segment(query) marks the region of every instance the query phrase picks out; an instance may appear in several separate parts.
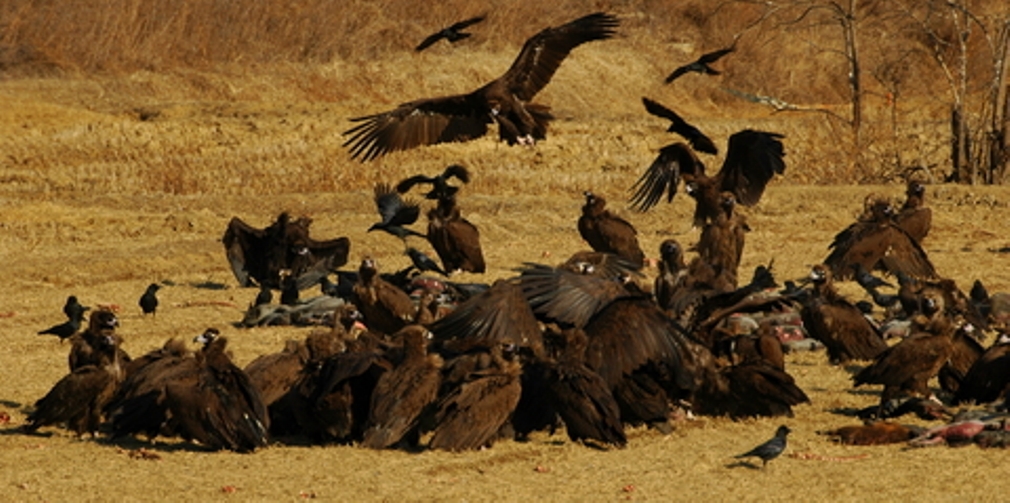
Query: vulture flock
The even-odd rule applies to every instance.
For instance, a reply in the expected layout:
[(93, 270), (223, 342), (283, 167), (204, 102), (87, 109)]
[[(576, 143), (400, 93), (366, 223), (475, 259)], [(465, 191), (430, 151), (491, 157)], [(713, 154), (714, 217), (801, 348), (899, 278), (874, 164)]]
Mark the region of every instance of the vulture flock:
[[(489, 284), (452, 282), (457, 271), (481, 274), (487, 270), (478, 228), (464, 217), (460, 194), (473, 175), (461, 165), (374, 187), (378, 221), (368, 229), (398, 237), (412, 265), (400, 271), (384, 271), (369, 257), (347, 272), (350, 240), (310, 238), (310, 220), (283, 214), (262, 230), (233, 217), (223, 236), (225, 255), (240, 286), (260, 289), (239, 327), (269, 324), (302, 324), (316, 327), (302, 340), (294, 340), (240, 369), (228, 356), (228, 339), (213, 327), (191, 340), (173, 339), (135, 359), (122, 350), (115, 312), (85, 307), (71, 296), (64, 310), (69, 321), (40, 332), (71, 340), (68, 373), (33, 407), (25, 431), (62, 424), (78, 434), (182, 438), (209, 448), (248, 452), (291, 438), (372, 448), (464, 450), (484, 448), (501, 439), (523, 439), (537, 431), (563, 428), (569, 439), (605, 448), (625, 446), (627, 427), (642, 425), (669, 433), (677, 418), (693, 415), (734, 417), (792, 416), (794, 406), (810, 402), (785, 365), (784, 351), (823, 347), (829, 363), (866, 365), (852, 375), (853, 386), (883, 386), (879, 401), (858, 412), (869, 424), (827, 433), (853, 444), (908, 440), (923, 444), (1005, 430), (1002, 414), (959, 419), (945, 429), (910, 431), (886, 420), (911, 412), (930, 418), (950, 417), (949, 404), (1005, 402), (1010, 378), (1010, 344), (1005, 336), (986, 349), (981, 335), (1002, 329), (1007, 320), (1007, 296), (988, 293), (978, 281), (967, 295), (935, 269), (921, 245), (930, 230), (931, 214), (921, 182), (909, 181), (904, 206), (896, 207), (887, 197), (868, 196), (862, 215), (827, 244), (827, 256), (804, 279), (777, 284), (772, 263), (740, 276), (741, 257), (750, 227), (739, 207), (757, 205), (769, 182), (785, 170), (782, 134), (746, 129), (729, 136), (720, 170), (707, 172), (702, 159), (720, 151), (714, 142), (668, 107), (644, 97), (645, 112), (670, 122), (669, 131), (684, 139), (664, 146), (630, 190), (629, 205), (642, 213), (674, 198), (681, 185), (696, 204), (692, 223), (701, 230), (698, 242), (688, 247), (672, 239), (662, 242), (656, 278), (647, 280), (648, 264), (632, 223), (611, 212), (603, 195), (586, 191), (581, 214), (571, 218), (589, 248), (557, 264), (518, 263), (510, 277)], [(355, 118), (347, 143), (352, 157), (366, 161), (391, 152), (479, 137), (493, 121), (507, 144), (529, 144), (544, 139), (551, 117), (548, 106), (531, 102), (570, 52), (583, 43), (612, 38), (620, 22), (613, 14), (595, 13), (533, 35), (503, 76), (468, 94), (411, 101), (386, 112)], [(734, 51), (731, 46), (674, 70), (667, 83), (687, 73), (719, 74), (708, 65)], [(769, 460), (782, 453), (789, 428), (782, 425), (774, 440), (740, 456)], [(459, 31), (483, 20), (481, 16), (458, 23), (425, 39), (418, 52), (443, 38), (453, 43), (469, 35)], [(858, 305), (835, 289), (837, 281), (858, 281), (876, 305)], [(427, 230), (414, 229), (424, 204), (429, 205)], [(154, 284), (140, 306), (155, 314)], [(942, 388), (941, 402), (926, 383), (936, 376)], [(319, 286), (322, 295), (301, 299), (301, 292)], [(437, 257), (427, 256), (417, 245), (426, 241)]]

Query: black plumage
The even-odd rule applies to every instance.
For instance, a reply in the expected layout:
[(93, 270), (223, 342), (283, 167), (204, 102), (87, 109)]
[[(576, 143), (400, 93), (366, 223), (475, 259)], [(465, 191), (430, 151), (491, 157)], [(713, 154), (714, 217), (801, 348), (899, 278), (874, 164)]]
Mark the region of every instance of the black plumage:
[(469, 183), (470, 177), (468, 170), (463, 166), (454, 164), (447, 167), (442, 173), (432, 177), (421, 174), (410, 177), (402, 180), (397, 184), (396, 189), (401, 194), (408, 192), (417, 184), (429, 184), (432, 186), (430, 191), (425, 194), (425, 198), (431, 200), (440, 200), (445, 198), (454, 197), (460, 188), (447, 184), (450, 179), (455, 178), (464, 183)]
[(157, 297), (157, 291), (162, 287), (155, 283), (151, 283), (146, 289), (140, 298), (138, 304), (142, 310), (143, 314), (148, 314), (155, 315), (159, 304), (159, 301)]
[(356, 125), (344, 133), (352, 157), (367, 161), (391, 152), (440, 143), (472, 140), (486, 134), (489, 122), (498, 122), (500, 139), (511, 144), (529, 144), (545, 138), (549, 121), (553, 119), (547, 106), (530, 102), (534, 96), (547, 85), (562, 62), (572, 50), (584, 43), (612, 37), (619, 23), (615, 16), (603, 13), (593, 13), (558, 27), (546, 28), (527, 40), (518, 56), (505, 74), (469, 94), (423, 99), (407, 102), (390, 111), (351, 119)]
[(381, 230), (403, 239), (409, 236), (425, 237), (424, 235), (406, 227), (416, 222), (420, 214), (420, 207), (416, 201), (403, 199), (399, 193), (387, 184), (379, 182), (374, 189), (374, 198), (381, 220), (370, 226), (368, 231)]
[(718, 150), (712, 141), (707, 136), (694, 126), (687, 122), (675, 112), (659, 103), (643, 96), (642, 101), (647, 111), (652, 115), (670, 120), (671, 124), (666, 131), (678, 134), (688, 140), (693, 150), (713, 155), (718, 155)]
[(482, 15), (454, 23), (426, 37), (415, 49), (416, 52), (420, 52), (434, 44), (440, 40), (444, 39), (452, 43), (462, 40), (471, 36), (472, 34), (461, 31), (484, 20), (486, 16)]
[(717, 50), (706, 53), (693, 62), (678, 67), (669, 74), (664, 81), (668, 84), (681, 76), (690, 72), (695, 72), (710, 75), (718, 75), (722, 73), (714, 69), (709, 65), (717, 61), (726, 55), (735, 51), (735, 45), (727, 48)]
[(791, 430), (787, 426), (783, 425), (777, 429), (774, 437), (758, 446), (745, 453), (736, 456), (737, 459), (752, 457), (756, 457), (762, 460), (762, 467), (766, 466), (767, 462), (779, 456), (785, 449), (787, 445), (787, 437)]
[(78, 332), (84, 319), (84, 310), (78, 310), (64, 323), (58, 324), (38, 332), (38, 335), (54, 335), (58, 337), (61, 342), (72, 336)]
[(408, 247), (405, 252), (410, 258), (415, 268), (422, 273), (428, 271), (435, 272), (443, 276), (448, 276), (448, 274), (432, 259), (427, 255), (413, 247)]
[(89, 306), (84, 306), (80, 304), (77, 297), (73, 295), (68, 296), (62, 309), (64, 314), (67, 316), (68, 320), (71, 320), (83, 313), (91, 309)]

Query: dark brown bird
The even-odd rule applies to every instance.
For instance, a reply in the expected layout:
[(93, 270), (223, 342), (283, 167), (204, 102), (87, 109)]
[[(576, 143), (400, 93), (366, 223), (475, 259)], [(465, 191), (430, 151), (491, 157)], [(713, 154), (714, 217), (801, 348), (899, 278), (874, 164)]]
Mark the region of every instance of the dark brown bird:
[(118, 317), (111, 310), (101, 309), (92, 314), (89, 320), (89, 324), (87, 329), (71, 337), (71, 349), (68, 357), (69, 369), (72, 372), (78, 368), (90, 365), (99, 366), (104, 358), (103, 353), (107, 348), (106, 337), (113, 337), (116, 342), (115, 346), (118, 360), (123, 364), (129, 363), (130, 358), (120, 346), (121, 342), (120, 336), (116, 334), (116, 329), (119, 325)]
[(359, 124), (343, 133), (350, 138), (343, 144), (350, 147), (351, 156), (364, 162), (391, 152), (440, 143), (472, 140), (486, 134), (488, 123), (498, 122), (499, 138), (509, 144), (529, 144), (545, 138), (549, 121), (553, 119), (547, 106), (530, 102), (550, 80), (562, 62), (573, 49), (586, 42), (611, 38), (619, 22), (615, 16), (603, 13), (593, 13), (558, 27), (544, 29), (526, 41), (519, 55), (506, 73), (497, 79), (468, 94), (418, 100), (404, 103), (391, 111), (350, 119)]
[(486, 269), (480, 239), (480, 233), (476, 226), (469, 221), (462, 217), (454, 196), (440, 199), (435, 208), (431, 209), (428, 214), (429, 221), (427, 235), (428, 240), (438, 255), (446, 272), (451, 274), (461, 271), (476, 273), (484, 273)]
[(667, 131), (678, 134), (686, 139), (690, 143), (691, 147), (694, 151), (717, 155), (719, 151), (712, 141), (698, 129), (684, 120), (675, 112), (659, 103), (643, 96), (642, 100), (647, 112), (655, 116), (672, 121)]
[(524, 295), (523, 290), (516, 281), (503, 279), (495, 282), (488, 290), (469, 299), (429, 327), (444, 350), (453, 353), (465, 353), (475, 348), (490, 349), (500, 345), (511, 344), (520, 348), (529, 348), (536, 354), (543, 354), (543, 341), (538, 322)]
[(883, 421), (879, 421), (868, 424), (856, 426), (846, 426), (820, 433), (831, 437), (843, 445), (883, 445), (906, 442), (918, 436), (923, 430), (919, 428)]
[(639, 244), (635, 228), (627, 221), (615, 215), (606, 209), (606, 200), (602, 197), (588, 191), (584, 193), (586, 201), (582, 209), (582, 214), (578, 220), (577, 225), (580, 235), (595, 251), (615, 254), (633, 264), (639, 269), (643, 267), (645, 256)]
[(424, 175), (416, 175), (402, 180), (397, 184), (396, 189), (399, 193), (404, 194), (411, 190), (416, 184), (430, 184), (432, 187), (430, 191), (425, 194), (425, 198), (431, 200), (440, 200), (445, 198), (454, 197), (460, 188), (447, 184), (450, 179), (455, 178), (464, 183), (469, 183), (470, 177), (468, 170), (464, 167), (458, 164), (454, 164), (447, 167), (441, 174), (431, 177)]
[(383, 279), (378, 273), (375, 262), (372, 258), (367, 258), (360, 264), (358, 280), (353, 289), (353, 301), (363, 316), (366, 324), (369, 328), (386, 334), (392, 334), (397, 332), (413, 321), (416, 314), (416, 307), (406, 292)]
[(804, 325), (809, 335), (825, 344), (829, 358), (833, 363), (842, 364), (852, 360), (872, 360), (888, 348), (886, 344), (876, 328), (871, 324), (853, 304), (836, 291), (832, 281), (832, 272), (825, 265), (815, 265), (809, 275), (813, 285), (812, 295), (804, 304), (801, 314)]
[(666, 191), (668, 201), (672, 201), (682, 177), (687, 183), (687, 190), (696, 200), (694, 223), (699, 227), (718, 216), (720, 195), (723, 191), (733, 193), (737, 203), (750, 207), (758, 203), (768, 182), (777, 174), (783, 173), (785, 168), (783, 147), (780, 134), (747, 129), (730, 136), (725, 159), (719, 172), (713, 177), (706, 176), (704, 166), (689, 147), (682, 143), (675, 143), (662, 148), (660, 154), (632, 187), (633, 194), (630, 200), (632, 207), (639, 211), (647, 211), (658, 203)]
[(932, 212), (929, 207), (924, 206), (925, 185), (918, 181), (908, 181), (905, 202), (896, 215), (896, 224), (907, 232), (920, 246), (924, 238), (928, 235), (931, 225)]
[(451, 43), (457, 42), (471, 36), (471, 34), (461, 31), (484, 20), (486, 16), (482, 15), (457, 22), (434, 33), (426, 37), (415, 49), (416, 52), (420, 52), (434, 44), (440, 40), (445, 39)]
[(420, 206), (416, 201), (403, 199), (397, 191), (385, 183), (378, 183), (374, 189), (374, 198), (381, 220), (369, 227), (368, 232), (376, 230), (382, 230), (404, 240), (409, 236), (425, 237), (424, 235), (405, 227), (416, 222), (420, 214)]
[(269, 407), (290, 391), (300, 377), (305, 366), (311, 361), (318, 362), (340, 351), (341, 342), (332, 330), (318, 330), (309, 334), (304, 341), (288, 340), (283, 351), (259, 356), (250, 362), (244, 369), (251, 382), (258, 390), (265, 406)]
[(943, 390), (955, 396), (973, 366), (982, 356), (986, 350), (975, 337), (976, 328), (970, 323), (963, 323), (955, 332), (952, 338), (952, 348), (950, 356), (941, 368), (938, 375), (938, 382)]
[(388, 448), (399, 442), (416, 427), (423, 411), (436, 400), (442, 378), (441, 373), (443, 361), (440, 355), (428, 352), (428, 343), (432, 334), (421, 325), (408, 325), (393, 336), (394, 341), (398, 339), (402, 341), (404, 349), (404, 358), (400, 363), (380, 377), (372, 394), (369, 423), (360, 445), (375, 449)]
[(106, 335), (95, 341), (93, 362), (77, 368), (57, 382), (49, 392), (35, 403), (35, 410), (28, 416), (24, 431), (32, 432), (43, 426), (67, 422), (70, 429), (80, 436), (86, 433), (96, 435), (103, 416), (103, 409), (115, 393), (116, 387), (123, 377), (122, 363), (118, 359), (118, 342), (115, 336)]
[(954, 396), (953, 403), (957, 404), (966, 403), (988, 404), (1002, 397), (1010, 385), (1010, 336), (1001, 333), (996, 341), (976, 361), (965, 376)]
[(707, 264), (717, 276), (724, 274), (732, 288), (737, 288), (737, 273), (745, 242), (746, 234), (750, 229), (743, 215), (735, 211), (736, 202), (734, 194), (724, 191), (720, 196), (717, 216), (703, 225), (702, 230), (698, 243), (694, 246), (694, 250), (698, 252), (698, 258)]
[(670, 74), (666, 78), (664, 82), (668, 84), (683, 75), (690, 72), (695, 72), (710, 75), (718, 75), (721, 73), (708, 65), (717, 61), (724, 56), (735, 51), (735, 46), (730, 47), (706, 53), (693, 62), (681, 66), (677, 68)]
[(144, 433), (150, 440), (161, 434), (174, 437), (175, 433), (165, 401), (165, 387), (168, 382), (178, 381), (190, 386), (196, 386), (199, 369), (199, 365), (195, 356), (180, 339), (170, 339), (160, 348), (152, 351), (130, 362), (127, 366), (127, 377), (118, 388), (115, 395), (107, 407), (114, 437)]
[(226, 352), (227, 339), (219, 336), (217, 330), (210, 329), (193, 341), (206, 345), (197, 355), (199, 370), (195, 386), (177, 380), (168, 382), (165, 386), (165, 402), (171, 415), (176, 422), (176, 432), (188, 440), (195, 440), (212, 450), (226, 449), (238, 452), (250, 452), (269, 443), (269, 415), (260, 395), (243, 370), (234, 365)]
[(293, 221), (287, 212), (280, 214), (274, 223), (263, 229), (254, 228), (236, 217), (232, 218), (222, 239), (232, 271), (241, 287), (249, 287), (257, 284), (281, 290), (280, 270), (290, 270), (297, 281), (298, 289), (305, 289), (318, 283), (320, 277), (327, 275), (346, 263), (351, 241), (345, 237), (322, 241), (317, 241), (309, 236), (310, 218), (303, 217)]
[(155, 283), (151, 283), (146, 289), (140, 298), (138, 304), (142, 310), (143, 314), (148, 314), (155, 315), (159, 303), (156, 293), (162, 287)]
[(659, 272), (654, 281), (653, 292), (657, 302), (662, 309), (669, 312), (673, 307), (673, 301), (678, 291), (686, 287), (687, 275), (687, 266), (684, 261), (684, 252), (680, 244), (675, 239), (667, 239), (662, 242), (659, 249), (660, 259), (658, 266)]
[(928, 319), (917, 323), (918, 328), (914, 333), (897, 344), (888, 348), (877, 356), (873, 364), (865, 368), (853, 377), (854, 386), (865, 384), (881, 384), (885, 387), (880, 398), (882, 406), (893, 399), (905, 395), (928, 398), (931, 394), (927, 384), (930, 379), (937, 375), (952, 353), (952, 337), (956, 327), (943, 311), (942, 299), (929, 297), (926, 301), (928, 309), (925, 315)]
[(517, 359), (504, 356), (501, 344), (490, 348), (491, 366), (471, 373), (461, 385), (451, 390), (439, 401), (435, 419), (436, 424), (428, 448), (452, 451), (474, 450), (490, 445), (499, 435), (500, 430), (506, 425), (520, 399), (522, 366)]
[(899, 272), (921, 278), (936, 278), (936, 272), (925, 252), (915, 239), (894, 222), (895, 210), (888, 199), (870, 195), (864, 201), (864, 213), (852, 224), (836, 235), (829, 247), (831, 252), (824, 262), (830, 269), (836, 280), (852, 279), (854, 273), (853, 264), (858, 264), (867, 271), (881, 270), (895, 275)]

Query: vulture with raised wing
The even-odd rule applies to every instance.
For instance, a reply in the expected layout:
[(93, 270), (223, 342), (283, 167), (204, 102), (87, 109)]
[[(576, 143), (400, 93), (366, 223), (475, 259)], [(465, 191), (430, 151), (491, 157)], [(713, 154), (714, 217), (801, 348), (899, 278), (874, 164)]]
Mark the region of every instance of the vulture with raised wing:
[(613, 37), (619, 22), (615, 15), (595, 12), (561, 26), (544, 29), (526, 41), (519, 55), (505, 74), (471, 93), (406, 102), (391, 111), (350, 119), (357, 124), (343, 134), (349, 137), (343, 146), (349, 146), (352, 158), (368, 161), (391, 152), (440, 143), (470, 141), (486, 134), (489, 123), (497, 121), (500, 139), (510, 144), (529, 144), (545, 138), (549, 122), (553, 119), (548, 106), (531, 102), (535, 95), (546, 86), (562, 62), (572, 50), (584, 43)]
[(232, 271), (241, 286), (249, 287), (255, 284), (264, 285), (274, 289), (282, 289), (280, 271), (289, 269), (296, 280), (299, 289), (305, 289), (318, 283), (320, 277), (330, 273), (346, 263), (350, 245), (349, 239), (345, 237), (321, 241), (309, 237), (310, 218), (306, 217), (292, 220), (287, 212), (279, 215), (274, 223), (263, 229), (254, 228), (237, 217), (232, 218), (222, 239)]
[(864, 200), (864, 212), (855, 222), (837, 234), (829, 247), (831, 251), (824, 262), (830, 269), (835, 280), (846, 280), (852, 278), (855, 270), (852, 264), (857, 264), (867, 271), (881, 270), (894, 274), (901, 272), (917, 278), (933, 278), (937, 276), (935, 269), (925, 252), (915, 239), (895, 222), (895, 209), (887, 198), (879, 197), (871, 194)]
[(717, 61), (726, 55), (735, 51), (735, 46), (705, 53), (696, 60), (692, 62), (677, 68), (666, 77), (665, 83), (669, 84), (681, 76), (690, 72), (695, 72), (710, 75), (720, 75), (720, 71), (714, 69), (709, 65)]
[(461, 31), (484, 20), (486, 16), (482, 15), (454, 23), (426, 37), (415, 49), (417, 53), (431, 46), (440, 40), (444, 39), (452, 43), (462, 40), (471, 36), (472, 34)]
[[(687, 190), (696, 200), (695, 225), (700, 227), (707, 221), (716, 218), (719, 212), (719, 199), (722, 192), (732, 192), (736, 198), (737, 203), (749, 206), (757, 204), (768, 182), (777, 174), (783, 174), (785, 167), (782, 134), (746, 129), (731, 135), (728, 142), (726, 157), (719, 172), (714, 176), (706, 176), (704, 164), (695, 155), (694, 150), (705, 152), (716, 150), (711, 142), (693, 127), (680, 127), (675, 130), (696, 145), (693, 149), (680, 142), (668, 145), (660, 149), (660, 154), (632, 187), (633, 192), (630, 202), (634, 209), (645, 212), (656, 205), (663, 197), (664, 191), (668, 202), (672, 200), (678, 189), (681, 178), (685, 180)], [(647, 107), (656, 110), (660, 105), (650, 100), (645, 100)], [(671, 113), (659, 116), (667, 118), (674, 113), (664, 108)]]

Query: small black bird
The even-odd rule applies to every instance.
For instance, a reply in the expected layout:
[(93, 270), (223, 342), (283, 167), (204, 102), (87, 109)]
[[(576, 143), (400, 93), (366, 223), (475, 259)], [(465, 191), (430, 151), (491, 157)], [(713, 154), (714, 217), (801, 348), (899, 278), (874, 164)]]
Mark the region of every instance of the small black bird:
[(73, 295), (69, 295), (63, 308), (63, 311), (69, 320), (73, 320), (85, 311), (89, 310), (90, 306), (84, 306), (79, 303), (77, 297)]
[(266, 305), (270, 304), (273, 298), (271, 289), (265, 284), (261, 284), (261, 287), (255, 299), (255, 306)]
[(792, 431), (787, 426), (783, 425), (777, 429), (774, 437), (766, 442), (743, 454), (735, 456), (737, 459), (751, 457), (757, 457), (763, 460), (762, 469), (766, 466), (768, 461), (777, 457), (783, 452), (787, 444), (786, 436)]
[(872, 274), (860, 263), (853, 263), (849, 265), (854, 271), (854, 278), (859, 285), (868, 290), (885, 286), (893, 288), (894, 285)]
[(144, 314), (155, 314), (159, 303), (157, 298), (156, 293), (160, 288), (160, 284), (152, 283), (147, 288), (144, 293), (140, 298), (138, 303)]
[(672, 81), (689, 72), (696, 72), (711, 75), (718, 75), (721, 73), (708, 65), (715, 62), (724, 56), (734, 51), (736, 47), (727, 48), (703, 54), (700, 58), (695, 61), (679, 67), (674, 70), (664, 81), (669, 85)]
[(72, 312), (73, 316), (69, 315), (70, 319), (66, 322), (59, 324), (38, 332), (38, 335), (55, 335), (59, 337), (61, 342), (78, 332), (84, 317), (85, 307)]
[(672, 110), (659, 103), (643, 96), (642, 100), (647, 112), (655, 116), (670, 120), (671, 124), (666, 131), (676, 133), (687, 139), (691, 146), (695, 151), (716, 155), (718, 151), (712, 140), (702, 133), (699, 129), (685, 121), (685, 120)]
[(448, 179), (455, 178), (464, 183), (469, 183), (470, 177), (468, 170), (462, 165), (454, 164), (447, 167), (441, 174), (431, 177), (421, 174), (404, 179), (397, 184), (396, 189), (399, 193), (403, 194), (407, 192), (415, 185), (421, 183), (432, 184), (431, 190), (425, 194), (425, 198), (431, 200), (440, 200), (445, 198), (452, 197), (458, 192), (459, 188), (448, 184)]
[(446, 272), (431, 258), (427, 255), (413, 247), (408, 247), (405, 252), (410, 258), (415, 268), (416, 268), (421, 272), (429, 271), (436, 272), (444, 276), (448, 276)]
[(471, 36), (471, 34), (460, 31), (484, 20), (485, 16), (483, 15), (455, 23), (425, 38), (415, 49), (417, 53), (429, 47), (443, 38), (453, 43)]
[(420, 206), (416, 201), (403, 199), (397, 191), (385, 183), (378, 183), (374, 189), (374, 199), (382, 221), (373, 224), (367, 231), (382, 230), (404, 240), (411, 235), (426, 239), (425, 235), (404, 227), (416, 222), (420, 213)]

